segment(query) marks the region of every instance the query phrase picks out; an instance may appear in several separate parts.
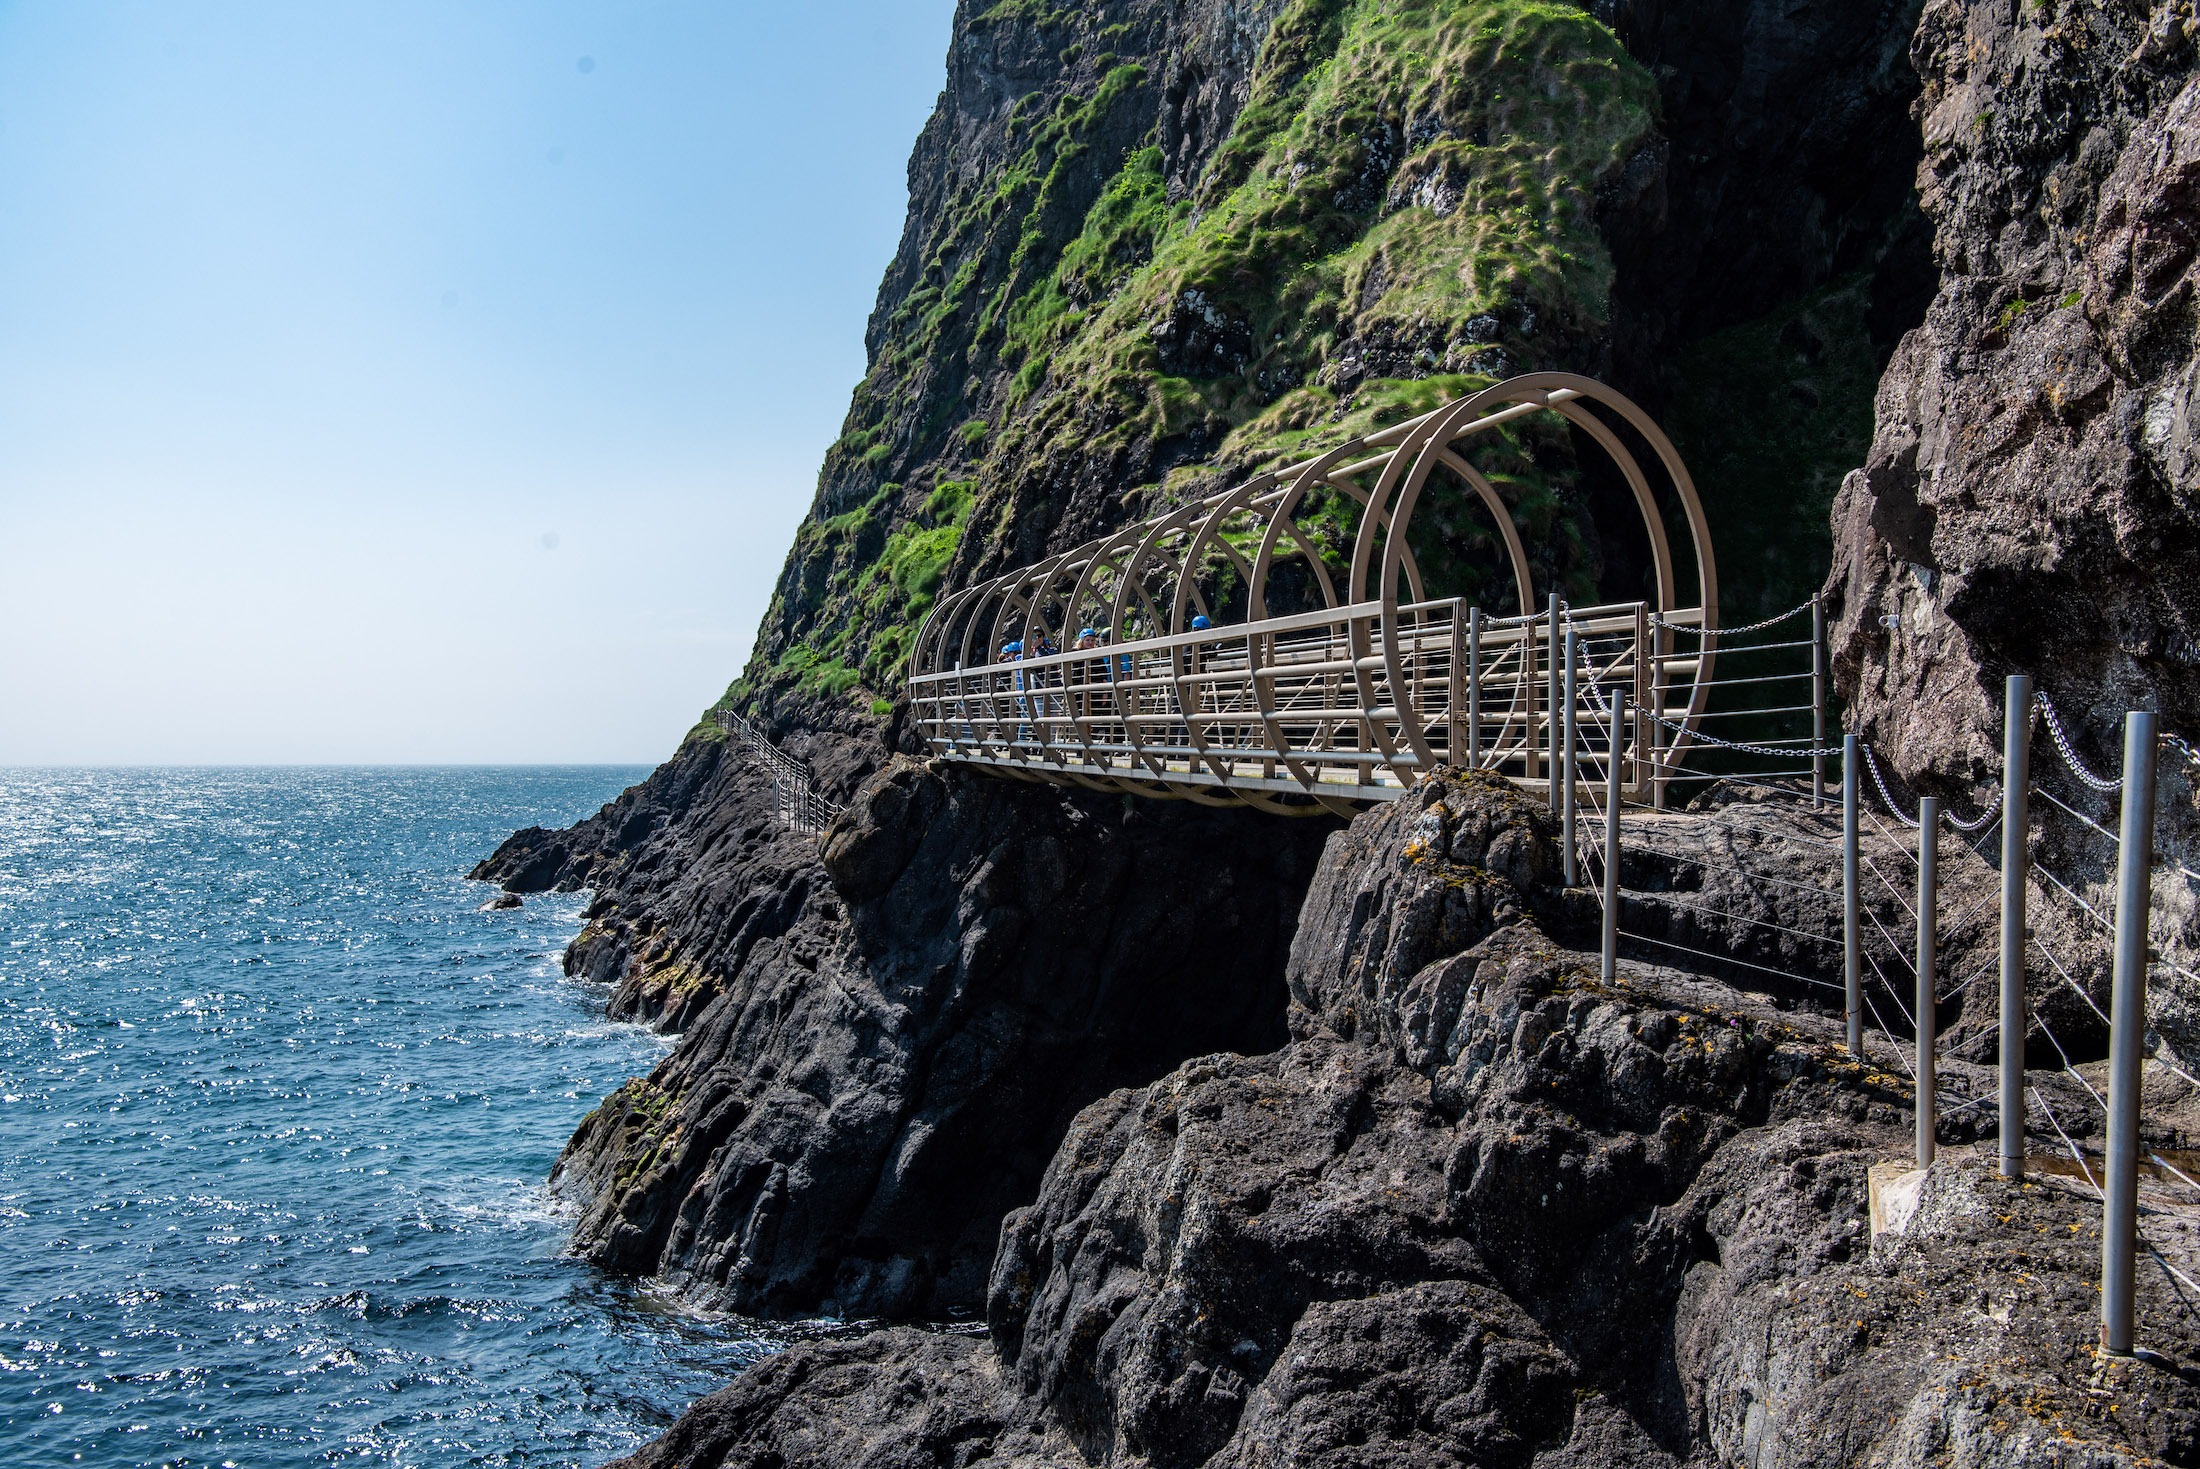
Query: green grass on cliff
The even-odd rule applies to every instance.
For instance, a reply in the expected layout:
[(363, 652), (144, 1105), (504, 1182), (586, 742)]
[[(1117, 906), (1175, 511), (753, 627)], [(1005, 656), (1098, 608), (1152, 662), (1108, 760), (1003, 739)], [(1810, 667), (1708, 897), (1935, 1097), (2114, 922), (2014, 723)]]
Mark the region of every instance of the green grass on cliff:
[[(1030, 319), (1051, 321), (1053, 337), (1029, 330), (1007, 343), (1023, 384), (1051, 346), (1045, 372), (1075, 398), (1096, 392), (1125, 411), (1116, 431), (1124, 436), (1177, 430), (1157, 382), (1167, 376), (1156, 331), (1173, 311), (1217, 317), (1245, 340), (1244, 362), (1226, 373), (1190, 379), (1206, 417), (1241, 426), (1275, 402), (1280, 384), (1316, 383), (1342, 340), (1409, 336), (1432, 344), (1422, 372), (1447, 366), (1442, 353), (1481, 334), (1470, 324), (1507, 313), (1521, 355), (1532, 355), (1534, 338), (1603, 327), (1612, 266), (1593, 219), (1594, 186), (1632, 153), (1654, 124), (1655, 87), (1607, 30), (1577, 7), (1545, 0), (1308, 1), (1293, 7), (1264, 53), (1245, 123), (1213, 163), (1209, 207), (1168, 211), (1158, 194), (1158, 153), (1132, 155), (1046, 281), (1021, 302)], [(1150, 239), (1151, 258), (1088, 312), (1049, 312), (1050, 305), (1092, 296), (1094, 258), (1117, 270)]]
[[(873, 703), (896, 686), (921, 621), (948, 575), (1026, 559), (1061, 512), (1055, 485), (1100, 475), (1144, 445), (1187, 463), (1159, 484), (1114, 486), (1121, 513), (1422, 410), (1509, 372), (1573, 364), (1604, 329), (1612, 266), (1594, 222), (1595, 193), (1654, 131), (1656, 86), (1601, 22), (1562, 0), (1290, 0), (1264, 42), (1246, 103), (1202, 174), (1173, 202), (1155, 122), (1164, 99), (1126, 30), (1043, 0), (1005, 0), (978, 12), (973, 29), (1021, 30), (1058, 55), (1069, 85), (1025, 94), (1001, 125), (1007, 163), (962, 169), (925, 219), (906, 291), (885, 306), (877, 351), (823, 472), (819, 513), (800, 533), (739, 697), (786, 691)], [(1540, 575), (1579, 589), (1595, 579), (1564, 436), (1523, 429), (1491, 442), (1483, 461), (1538, 553)], [(1429, 506), (1426, 554), (1459, 591), (1488, 586), (1496, 538), (1477, 505)], [(1349, 535), (1349, 509), (1338, 505), (1336, 534)]]

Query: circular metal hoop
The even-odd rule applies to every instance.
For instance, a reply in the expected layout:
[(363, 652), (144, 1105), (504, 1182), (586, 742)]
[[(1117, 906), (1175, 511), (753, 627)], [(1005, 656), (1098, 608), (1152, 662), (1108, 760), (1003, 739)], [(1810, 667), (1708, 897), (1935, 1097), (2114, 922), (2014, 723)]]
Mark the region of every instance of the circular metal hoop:
[[(1392, 692), (1417, 685), (1414, 660), (1429, 657), (1419, 623), (1432, 605), (1409, 538), (1415, 512), (1438, 472), (1464, 485), (1498, 532), (1522, 619), (1536, 614), (1536, 585), (1526, 546), (1502, 492), (1469, 456), (1475, 442), (1508, 422), (1549, 413), (1610, 460), (1635, 503), (1648, 547), (1657, 622), (1690, 615), (1705, 632), (1667, 759), (1685, 751), (1707, 699), (1716, 647), (1718, 582), (1707, 517), (1681, 456), (1651, 418), (1622, 393), (1574, 373), (1535, 373), (1500, 382), (1407, 423), (1396, 425), (939, 599), (915, 638), (909, 671), (913, 682), (996, 664), (1001, 646), (1068, 649), (1079, 625), (1096, 629), (1110, 655), (1086, 654), (1075, 683), (1067, 670), (1006, 671), (952, 695), (957, 717), (982, 747), (1021, 773), (1200, 801), (1294, 811), (1344, 807), (1352, 793), (1320, 784), (1292, 730), (1311, 730), (1316, 751), (1334, 753), (1335, 729), (1278, 705), (1277, 633), (1315, 614), (1274, 614), (1279, 567), (1296, 566), (1291, 598), (1317, 597), (1345, 639), (1360, 758), (1409, 786), (1443, 759), (1415, 701)], [(1242, 627), (1232, 702), (1223, 708), (1203, 667), (1195, 617), (1223, 632)], [(1688, 568), (1677, 559), (1651, 460), (1688, 530), (1696, 599), (1685, 607), (1678, 589)], [(1272, 778), (1256, 790), (1229, 784), (1253, 733)], [(1359, 506), (1347, 564), (1332, 564), (1334, 534), (1354, 517), (1326, 509), (1335, 496)], [(1662, 670), (1671, 652), (1671, 633), (1657, 626), (1642, 656)], [(1208, 577), (1225, 569), (1245, 582), (1220, 605)], [(1087, 758), (1107, 730), (1114, 761)], [(1209, 727), (1222, 728), (1223, 747), (1212, 746)], [(1644, 461), (1625, 433), (1650, 450)]]

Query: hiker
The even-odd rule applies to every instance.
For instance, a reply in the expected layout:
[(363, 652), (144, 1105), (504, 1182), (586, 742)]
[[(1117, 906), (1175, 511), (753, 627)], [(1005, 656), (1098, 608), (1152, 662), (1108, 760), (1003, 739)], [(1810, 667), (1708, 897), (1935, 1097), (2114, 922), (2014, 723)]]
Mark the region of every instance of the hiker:
[[(1191, 672), (1195, 674), (1201, 671), (1202, 663), (1201, 653), (1198, 645), (1194, 644), (1185, 651)], [(1189, 629), (1196, 632), (1210, 630), (1213, 626), (1211, 620), (1203, 614), (1193, 616)]]
[[(1098, 640), (1094, 629), (1088, 626), (1079, 630), (1073, 645), (1073, 651), (1086, 652), (1098, 646)], [(1082, 692), (1075, 696), (1077, 717), (1086, 719), (1093, 713), (1095, 696), (1088, 692)], [(1093, 681), (1093, 664), (1088, 660), (1075, 665), (1074, 681), (1081, 687), (1090, 685)], [(1101, 662), (1102, 674), (1104, 678), (1105, 662), (1104, 658)]]
[[(1062, 669), (1058, 668), (1034, 671), (1033, 688), (1039, 693), (1035, 701), (1037, 716), (1042, 720), (1061, 712), (1061, 701), (1045, 693), (1046, 689), (1057, 686), (1062, 682)], [(1047, 657), (1060, 653), (1059, 645), (1049, 634), (1042, 632), (1037, 643), (1035, 657)]]
[[(1005, 663), (1016, 663), (1024, 660), (1023, 643), (1019, 640), (1003, 643), (1001, 661)], [(1020, 719), (1028, 714), (1026, 702), (1021, 696), (1026, 686), (1025, 675), (1020, 669), (1013, 673), (1013, 686), (1020, 696), (1014, 701)], [(1028, 728), (1019, 724), (1016, 740), (1020, 741), (1028, 736)]]
[[(1191, 673), (1197, 674), (1203, 671), (1206, 663), (1200, 645), (1195, 643), (1185, 650)], [(1203, 684), (1198, 687), (1196, 694), (1201, 709), (1205, 710), (1218, 695), (1216, 690)], [(1200, 614), (1194, 616), (1190, 624), (1190, 630), (1196, 632), (1211, 631), (1215, 625), (1207, 615)], [(1189, 722), (1183, 730), (1184, 743), (1191, 744)]]

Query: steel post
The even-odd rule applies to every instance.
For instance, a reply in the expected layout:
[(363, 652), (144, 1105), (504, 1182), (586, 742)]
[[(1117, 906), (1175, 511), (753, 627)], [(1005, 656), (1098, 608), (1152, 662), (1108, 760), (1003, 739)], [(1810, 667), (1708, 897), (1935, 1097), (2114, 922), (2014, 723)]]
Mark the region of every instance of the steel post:
[(1937, 850), (1940, 820), (1940, 799), (1928, 796), (1921, 798), (1917, 857), (1919, 872), (1915, 974), (1916, 978), (1916, 1158), (1919, 1168), (1933, 1163), (1936, 1142), (1937, 1106), (1935, 1059), (1937, 1036)]
[(1550, 809), (1555, 812), (1560, 808), (1558, 740), (1560, 735), (1560, 657), (1559, 640), (1560, 598), (1554, 591), (1548, 599), (1547, 650), (1547, 703), (1548, 717), (1545, 738), (1549, 753), (1549, 781)]
[(2135, 1337), (2136, 1202), (2140, 1097), (2147, 995), (2147, 948), (2152, 866), (2156, 715), (2148, 710), (2127, 713), (2115, 921), (2104, 1207), (2101, 1346), (2110, 1354), (2130, 1355)]
[(2024, 949), (2027, 926), (2029, 753), (2032, 718), (2032, 684), (2028, 675), (2012, 675), (2006, 679), (2004, 748), (1999, 1045), (2000, 1169), (2004, 1178), (2022, 1177), (2025, 1151), (2024, 1052), (2027, 1024)]
[(1482, 615), (1478, 606), (1469, 612), (1468, 675), (1468, 738), (1469, 768), (1479, 767), (1481, 747), (1481, 630)]
[(1863, 1056), (1863, 1008), (1861, 978), (1862, 942), (1859, 875), (1860, 763), (1859, 736), (1845, 735), (1843, 766), (1843, 872), (1845, 1011), (1848, 1047), (1852, 1055)]
[(1812, 765), (1813, 807), (1821, 810), (1825, 803), (1824, 763), (1826, 694), (1825, 619), (1822, 597), (1814, 596), (1811, 603), (1812, 617), (1812, 674), (1813, 742)]
[(1601, 933), (1601, 977), (1608, 983), (1616, 976), (1616, 947), (1620, 894), (1618, 878), (1620, 859), (1620, 812), (1623, 790), (1621, 770), (1628, 711), (1628, 692), (1622, 689), (1615, 691), (1608, 759), (1607, 801), (1605, 815), (1602, 928)]
[(1563, 784), (1561, 803), (1564, 882), (1569, 888), (1578, 881), (1577, 824), (1578, 735), (1576, 712), (1578, 655), (1577, 629), (1569, 620), (1565, 629), (1563, 684), (1564, 705), (1562, 723), (1563, 757), (1557, 768)]
[[(1666, 715), (1665, 680), (1666, 670), (1665, 661), (1671, 638), (1670, 630), (1657, 623), (1651, 623), (1651, 663), (1648, 696), (1652, 713), (1660, 718)], [(1652, 804), (1654, 810), (1666, 810), (1669, 779), (1665, 750), (1669, 738), (1662, 725), (1653, 717), (1646, 725), (1651, 762)]]

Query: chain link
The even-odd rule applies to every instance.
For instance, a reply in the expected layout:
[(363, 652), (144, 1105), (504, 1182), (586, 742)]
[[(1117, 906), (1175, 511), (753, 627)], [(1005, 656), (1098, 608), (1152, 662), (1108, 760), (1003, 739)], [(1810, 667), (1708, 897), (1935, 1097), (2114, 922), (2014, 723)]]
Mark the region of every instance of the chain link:
[[(1808, 601), (1803, 604), (1758, 622), (1734, 627), (1722, 627), (1709, 630), (1717, 637), (1743, 634), (1769, 628), (1810, 609), (1815, 601)], [(1650, 624), (1670, 631), (1692, 633), (1701, 636), (1706, 630), (1700, 627), (1671, 622), (1654, 612), (1649, 615)]]
[(2161, 742), (2176, 751), (2193, 770), (2200, 773), (2200, 752), (2189, 742), (2177, 735), (2165, 732), (2160, 737)]
[(1956, 830), (1967, 833), (1982, 830), (2001, 816), (2000, 799), (2002, 788), (1998, 785), (1989, 797), (1980, 815), (1967, 822), (1950, 814), (1944, 814), (1944, 818)]
[(2122, 782), (2117, 779), (2107, 779), (2094, 775), (2078, 757), (2055, 708), (2044, 691), (2035, 691), (2035, 701), (2044, 715), (2053, 741), (2064, 763), (2081, 782), (2096, 791), (2107, 792), (2120, 789)]
[(1864, 754), (1866, 765), (1871, 774), (1885, 808), (1902, 825), (1914, 829), (1920, 826), (1919, 820), (1903, 813), (1892, 797), (1870, 744), (1859, 741), (1859, 747)]
[(1691, 740), (1726, 749), (1778, 758), (1801, 757), (1833, 757), (1843, 753), (1838, 747), (1815, 748), (1773, 747), (1726, 740), (1668, 719), (1644, 705), (1643, 711), (1646, 716), (1670, 731), (1686, 734)]
[[(1883, 804), (1890, 814), (1905, 827), (1916, 829), (1920, 827), (1920, 819), (1904, 815), (1894, 800), (1870, 744), (1858, 741)], [(2002, 789), (1997, 785), (1980, 814), (1967, 821), (1945, 811), (1941, 817), (1955, 830), (1966, 833), (1979, 831), (1993, 823), (2001, 815), (1998, 798)]]

